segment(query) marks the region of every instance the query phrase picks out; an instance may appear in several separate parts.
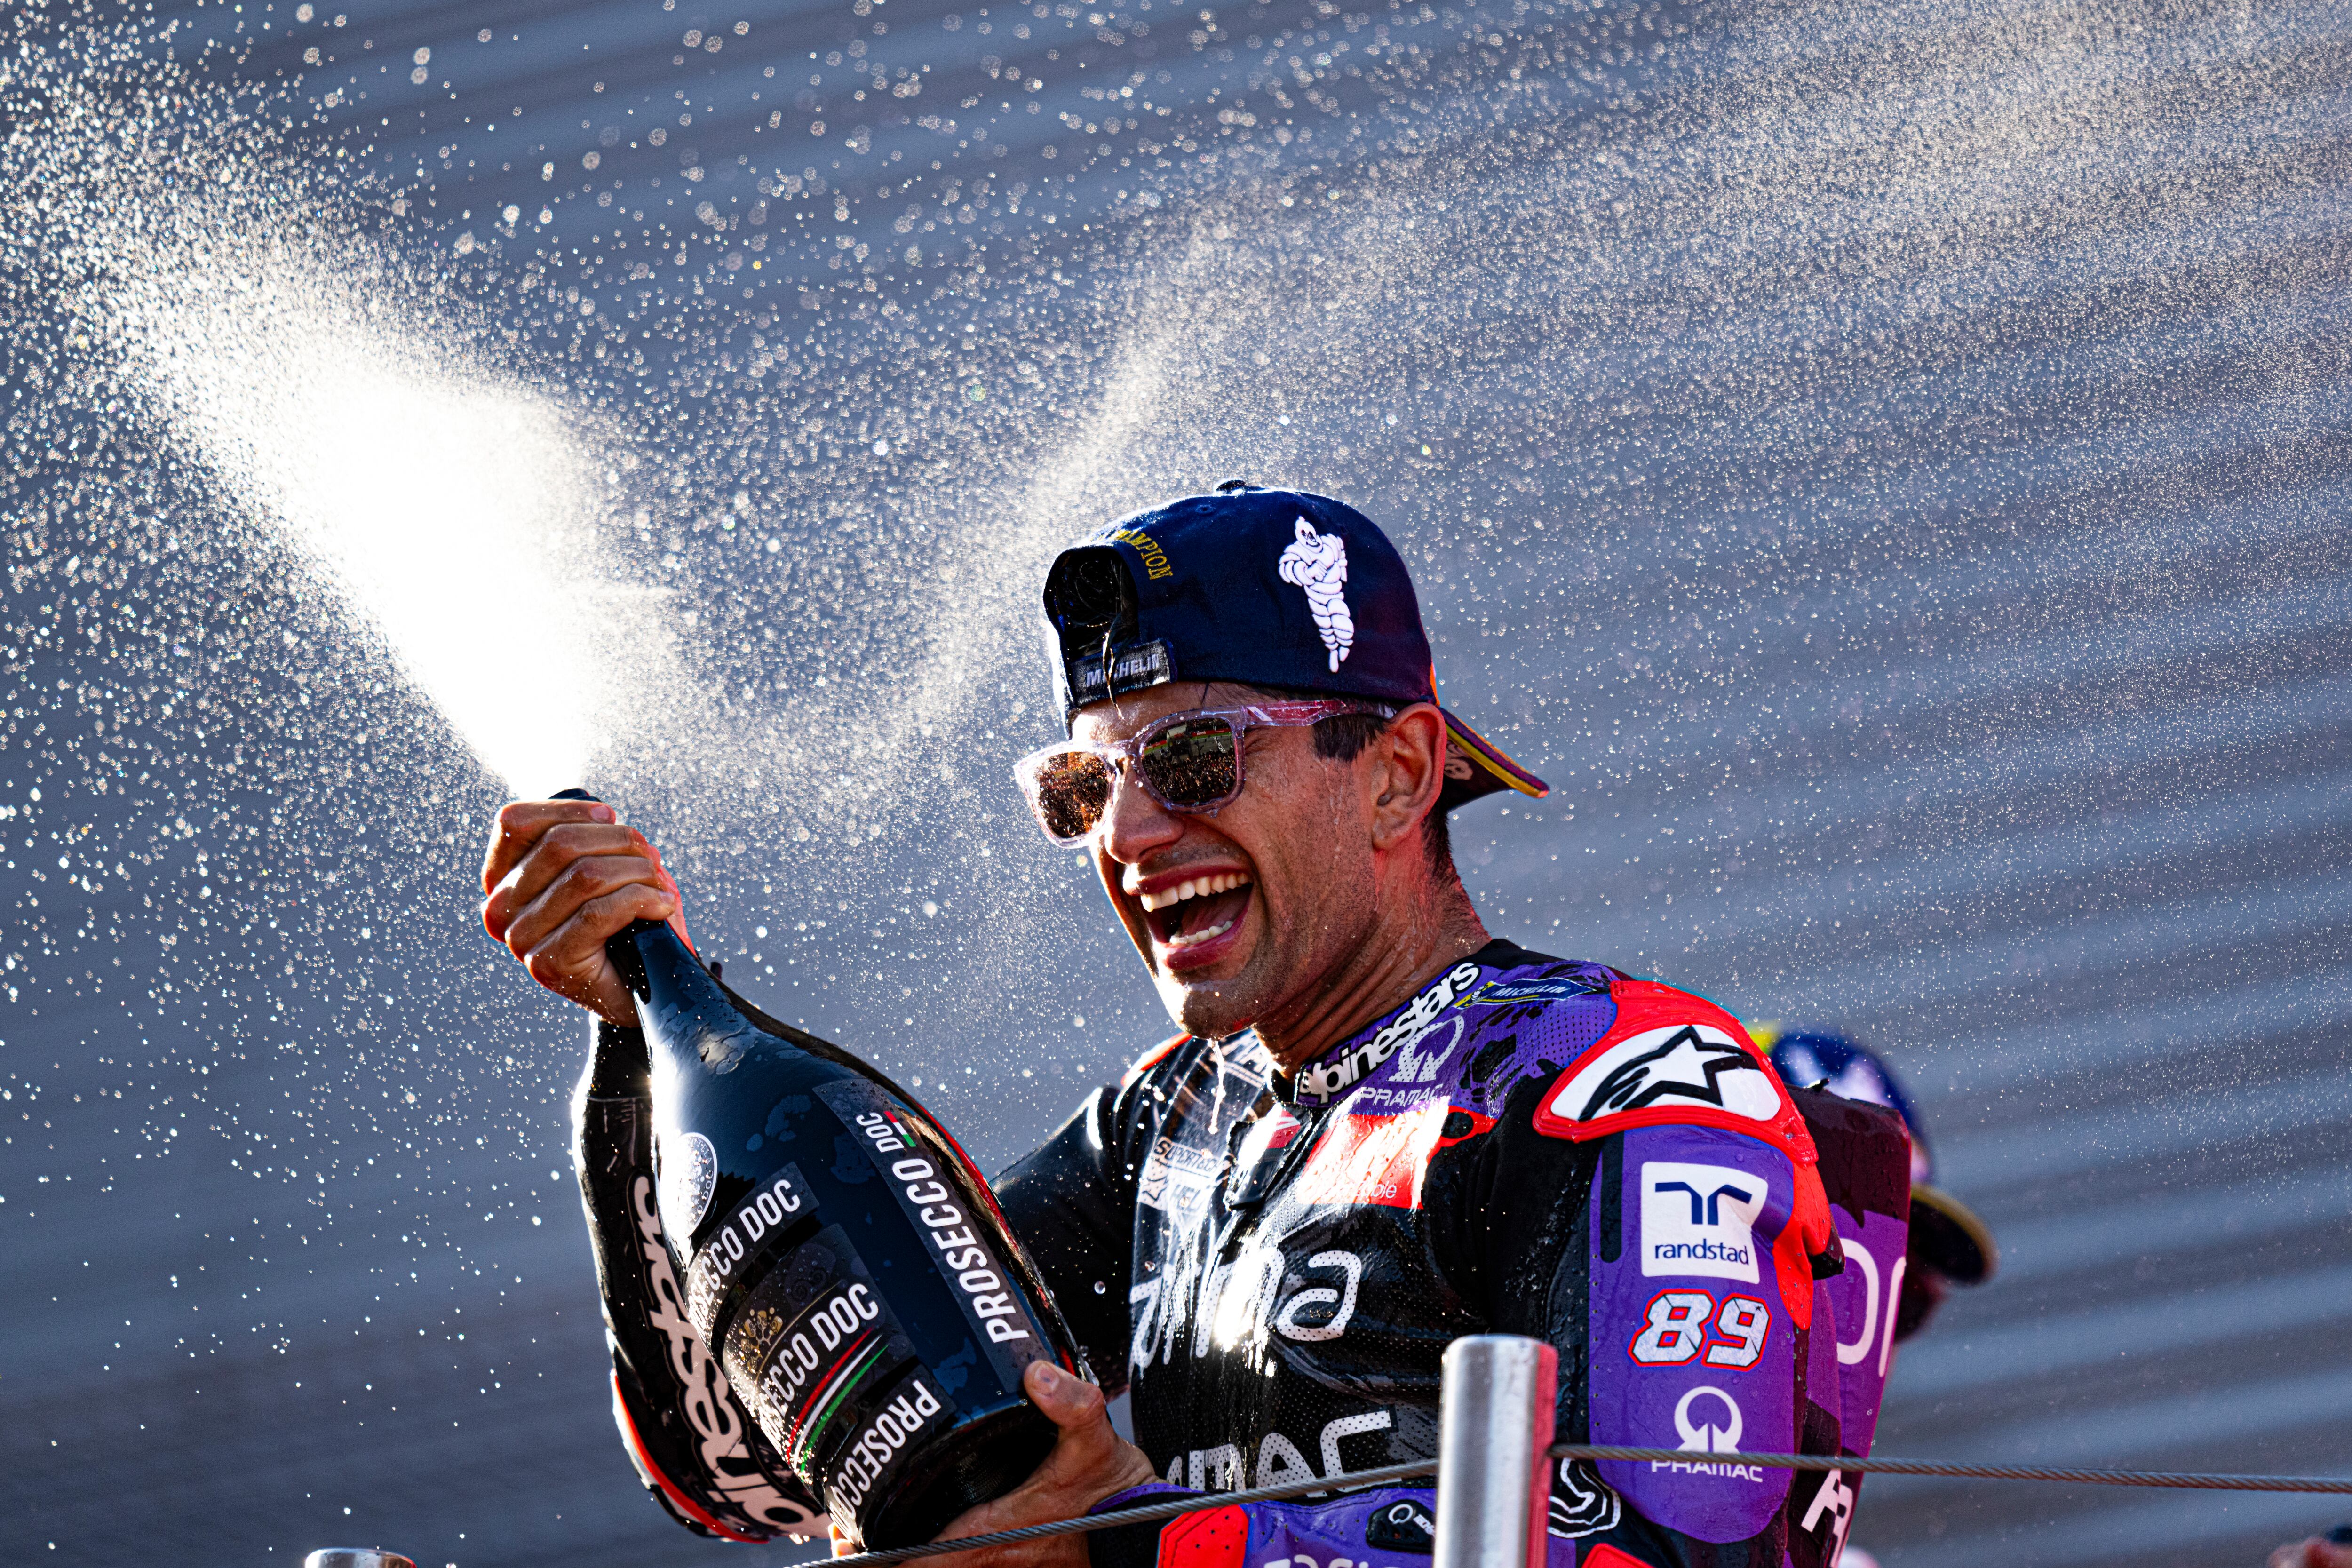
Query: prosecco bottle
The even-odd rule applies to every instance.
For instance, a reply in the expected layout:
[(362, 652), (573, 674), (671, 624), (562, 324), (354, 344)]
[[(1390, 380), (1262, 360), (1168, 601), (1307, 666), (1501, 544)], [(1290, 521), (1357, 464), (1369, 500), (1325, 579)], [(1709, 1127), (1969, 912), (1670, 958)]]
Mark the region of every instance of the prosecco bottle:
[(928, 1542), (961, 1510), (1008, 1492), (1036, 1468), (1056, 1432), (1022, 1393), (1024, 1367), (1041, 1358), (1084, 1376), (1076, 1342), (971, 1162), (940, 1124), (889, 1079), (841, 1048), (771, 1018), (725, 987), (667, 924), (642, 921), (610, 940), (607, 952), (635, 999), (651, 1063), (656, 1206), (680, 1266), (688, 1320), (716, 1353), (738, 1398), (842, 1529), (873, 1550)]

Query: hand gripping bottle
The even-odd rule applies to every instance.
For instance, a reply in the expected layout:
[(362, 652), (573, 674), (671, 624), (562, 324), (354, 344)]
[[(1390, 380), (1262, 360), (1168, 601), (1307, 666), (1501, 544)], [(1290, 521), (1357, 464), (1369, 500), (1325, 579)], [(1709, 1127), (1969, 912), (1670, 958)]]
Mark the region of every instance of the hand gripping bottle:
[(1021, 1390), (1026, 1364), (1042, 1358), (1081, 1375), (1078, 1351), (1032, 1262), (1006, 1226), (984, 1181), (949, 1133), (904, 1091), (846, 1051), (767, 1016), (723, 986), (667, 924), (641, 921), (609, 941), (608, 952), (634, 997), (650, 1057), (657, 1205), (684, 1280), (686, 1318), (717, 1354), (736, 1395), (842, 1529), (877, 1550), (927, 1542), (962, 1510), (1009, 1492), (1036, 1468), (1056, 1434)]

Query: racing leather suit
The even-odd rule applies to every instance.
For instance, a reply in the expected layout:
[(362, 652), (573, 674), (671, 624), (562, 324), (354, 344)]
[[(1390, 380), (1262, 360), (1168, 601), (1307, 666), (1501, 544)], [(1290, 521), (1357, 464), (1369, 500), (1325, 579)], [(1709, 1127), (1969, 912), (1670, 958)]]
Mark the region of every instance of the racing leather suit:
[[(1435, 1454), (1441, 1355), (1453, 1338), (1488, 1331), (1537, 1335), (1559, 1349), (1557, 1440), (1683, 1448), (1687, 1464), (1559, 1463), (1551, 1477), (1549, 1560), (1556, 1568), (1825, 1567), (1842, 1548), (1861, 1478), (1712, 1463), (1718, 1449), (1866, 1455), (1886, 1372), (1908, 1213), (1908, 1139), (1893, 1112), (1785, 1087), (1736, 1020), (1704, 999), (1596, 964), (1557, 961), (1497, 941), (1436, 976), (1405, 1005), (1286, 1077), (1251, 1033), (1219, 1043), (1181, 1036), (1150, 1053), (998, 1181), (999, 1198), (1107, 1386), (1129, 1391), (1137, 1441), (1165, 1479), (1099, 1505), (1331, 1476)], [(688, 1325), (653, 1203), (641, 1038), (602, 1025), (579, 1106), (578, 1157), (614, 1352), (616, 1419), (646, 1483), (682, 1523), (739, 1541), (822, 1531), (822, 1513), (741, 1411)], [(1434, 1490), (1401, 1485), (1281, 1504), (1211, 1507), (1167, 1525), (1101, 1531), (1087, 1538), (1096, 1563), (1198, 1568), (1402, 1568), (1429, 1552)]]
[[(1221, 1043), (1181, 1037), (1148, 1056), (998, 1182), (1001, 1200), (1097, 1369), (1130, 1391), (1136, 1439), (1165, 1480), (1100, 1506), (1185, 1489), (1216, 1492), (1360, 1470), (1436, 1453), (1441, 1353), (1455, 1337), (1495, 1331), (1542, 1337), (1559, 1350), (1557, 1440), (1682, 1448), (1688, 1463), (1557, 1463), (1550, 1486), (1549, 1563), (1570, 1564), (1832, 1564), (1850, 1522), (1859, 1476), (1711, 1463), (1717, 1449), (1866, 1455), (1883, 1389), (1908, 1209), (1908, 1139), (1892, 1112), (1785, 1088), (1734, 1017), (1698, 997), (1596, 964), (1557, 961), (1496, 942), (1438, 975), (1402, 1007), (1286, 1078), (1251, 1034)], [(1213, 1510), (1090, 1537), (1097, 1563), (1386, 1568), (1427, 1552), (1434, 1491), (1420, 1485)]]

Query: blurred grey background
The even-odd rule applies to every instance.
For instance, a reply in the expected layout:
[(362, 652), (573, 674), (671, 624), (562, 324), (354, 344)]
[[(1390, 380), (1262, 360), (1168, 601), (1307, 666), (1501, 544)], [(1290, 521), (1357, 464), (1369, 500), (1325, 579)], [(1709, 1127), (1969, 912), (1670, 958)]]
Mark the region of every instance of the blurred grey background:
[[(1447, 700), (1556, 786), (1549, 801), (1456, 819), (1464, 873), (1499, 934), (1691, 985), (1748, 1017), (1847, 1029), (1885, 1052), (1923, 1103), (1945, 1184), (1991, 1221), (2005, 1265), (1899, 1357), (1881, 1452), (2073, 1465), (2351, 1473), (2352, 532), (2347, 531), (2346, 20), (2340, 7), (1265, 3), (947, 8), (942, 0), (245, 5), (22, 9), (6, 18), (5, 579), (0, 1053), (0, 1551), (25, 1561), (289, 1563), (321, 1543), (383, 1542), (433, 1563), (792, 1562), (793, 1553), (692, 1542), (642, 1497), (614, 1436), (563, 1122), (581, 1027), (478, 934), (473, 882), (502, 738), (581, 689), (577, 770), (668, 846), (730, 980), (911, 1079), (988, 1165), (1011, 1159), (1163, 1026), (1080, 868), (1026, 826), (1004, 767), (1053, 731), (1026, 614), (1045, 552), (1087, 524), (1233, 474), (1324, 489), (1368, 509), (1417, 567)], [(2343, 1512), (2311, 1498), (1874, 1479), (1853, 1539), (1888, 1564), (2247, 1564)], [(362, 548), (543, 616), (383, 610), (350, 565)], [(511, 560), (420, 533), (469, 484), (515, 518), (539, 503)], [(334, 440), (384, 465), (279, 482)]]

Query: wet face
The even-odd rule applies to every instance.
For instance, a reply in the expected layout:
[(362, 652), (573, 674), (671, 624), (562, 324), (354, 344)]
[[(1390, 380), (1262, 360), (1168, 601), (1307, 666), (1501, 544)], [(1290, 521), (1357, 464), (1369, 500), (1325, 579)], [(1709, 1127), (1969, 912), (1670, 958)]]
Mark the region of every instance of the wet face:
[[(1218, 1038), (1236, 1032), (1297, 995), (1310, 994), (1375, 928), (1373, 816), (1356, 765), (1318, 757), (1309, 728), (1253, 729), (1244, 735), (1242, 793), (1213, 816), (1171, 812), (1124, 774), (1089, 848), (1109, 897), (1147, 963), (1171, 1017), (1189, 1033)], [(1074, 739), (1097, 742), (1125, 740), (1166, 715), (1264, 700), (1244, 687), (1181, 683), (1083, 710), (1074, 725)]]

